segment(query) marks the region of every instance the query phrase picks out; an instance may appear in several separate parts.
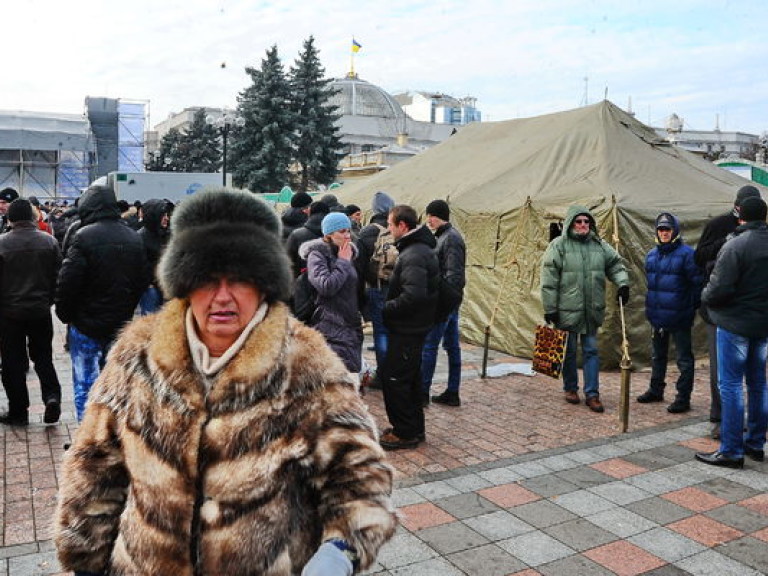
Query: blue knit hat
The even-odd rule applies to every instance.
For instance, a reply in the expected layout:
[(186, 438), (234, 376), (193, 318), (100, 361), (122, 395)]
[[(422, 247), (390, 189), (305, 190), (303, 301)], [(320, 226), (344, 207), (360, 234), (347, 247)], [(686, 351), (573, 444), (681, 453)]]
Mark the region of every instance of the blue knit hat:
[(328, 235), (339, 230), (351, 228), (351, 222), (347, 215), (342, 212), (331, 212), (324, 217), (321, 224), (321, 227), (323, 235)]

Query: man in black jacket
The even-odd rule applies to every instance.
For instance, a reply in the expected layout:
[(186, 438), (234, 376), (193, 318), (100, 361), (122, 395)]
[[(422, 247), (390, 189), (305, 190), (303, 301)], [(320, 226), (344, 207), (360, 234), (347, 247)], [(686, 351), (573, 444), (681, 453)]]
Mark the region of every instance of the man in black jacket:
[(0, 234), (9, 230), (7, 215), (7, 212), (11, 203), (20, 197), (14, 188), (7, 187), (0, 191)]
[(61, 388), (52, 360), (53, 328), (51, 310), (57, 275), (61, 264), (61, 255), (58, 243), (54, 237), (39, 230), (32, 206), (27, 199), (17, 199), (10, 204), (6, 215), (12, 227), (9, 233), (0, 236), (0, 352), (3, 358), (2, 382), (8, 398), (9, 412), (0, 416), (0, 424), (24, 426), (28, 424), (29, 395), (26, 383), (27, 359), (27, 342), (30, 357), (39, 378), (45, 410), (43, 419), (45, 423), (56, 423), (60, 415)]
[[(722, 406), (722, 414), (719, 449), (711, 453), (698, 453), (695, 458), (707, 464), (732, 468), (743, 468), (745, 455), (761, 463), (764, 459), (764, 448), (768, 426), (768, 386), (766, 380), (766, 358), (768, 350), (768, 244), (767, 205), (761, 198), (751, 197), (742, 201), (739, 216), (739, 225), (720, 251), (708, 284), (702, 292), (702, 302), (708, 306), (711, 319), (717, 327), (718, 365), (718, 381)], [(743, 389), (745, 380), (748, 396), (747, 434), (744, 438), (744, 396)]]
[(55, 297), (56, 313), (62, 322), (69, 324), (69, 346), (72, 363), (75, 404), (78, 420), (82, 419), (89, 390), (104, 365), (107, 353), (119, 330), (132, 318), (139, 299), (149, 283), (149, 272), (142, 242), (138, 234), (121, 221), (119, 208), (112, 187), (101, 184), (92, 184), (80, 198), (79, 211), (81, 222), (66, 253), (58, 278)]
[(392, 428), (384, 431), (380, 439), (383, 448), (390, 450), (414, 447), (425, 439), (425, 429), (421, 387), (421, 361), (424, 339), (434, 322), (437, 305), (439, 265), (434, 249), (436, 245), (435, 237), (426, 226), (419, 226), (416, 211), (409, 206), (399, 205), (392, 208), (388, 218), (388, 228), (392, 232), (399, 255), (390, 280), (387, 298), (383, 312), (383, 320), (389, 332), (388, 348), (384, 366), (383, 391), (387, 415)]
[[(694, 254), (694, 261), (704, 272), (705, 285), (708, 280), (719, 252), (728, 237), (737, 228), (740, 207), (743, 201), (752, 197), (760, 198), (760, 191), (752, 185), (745, 185), (738, 190), (732, 210), (716, 217), (709, 221), (705, 227)], [(717, 358), (716, 327), (709, 317), (707, 306), (703, 304), (700, 309), (700, 314), (706, 325), (710, 366), (710, 421), (713, 425), (711, 434), (713, 438), (718, 439), (720, 434), (721, 408), (720, 394), (718, 387), (718, 367)]]
[(299, 247), (305, 242), (322, 237), (322, 233), (321, 224), (323, 219), (330, 211), (329, 207), (325, 203), (317, 201), (310, 204), (309, 217), (304, 225), (291, 232), (286, 241), (286, 250), (291, 261), (294, 278), (297, 278), (301, 273), (302, 269), (306, 267), (306, 262), (299, 255)]
[(436, 251), (440, 268), (441, 286), (436, 320), (426, 337), (422, 357), (422, 382), (423, 404), (428, 406), (430, 398), (430, 390), (437, 360), (438, 351), (441, 341), (448, 357), (448, 382), (445, 392), (431, 397), (435, 403), (456, 407), (461, 405), (459, 392), (462, 366), (459, 333), (459, 308), (463, 299), (463, 292), (465, 284), (466, 250), (464, 239), (461, 234), (450, 222), (450, 207), (444, 200), (438, 199), (429, 203), (426, 208), (427, 226), (434, 232), (437, 242)]
[(163, 305), (163, 296), (156, 277), (156, 270), (157, 264), (168, 240), (170, 221), (173, 205), (170, 201), (158, 199), (150, 199), (143, 203), (140, 210), (142, 226), (138, 233), (142, 240), (151, 277), (149, 285), (142, 295), (139, 303), (140, 313), (144, 315), (156, 312)]

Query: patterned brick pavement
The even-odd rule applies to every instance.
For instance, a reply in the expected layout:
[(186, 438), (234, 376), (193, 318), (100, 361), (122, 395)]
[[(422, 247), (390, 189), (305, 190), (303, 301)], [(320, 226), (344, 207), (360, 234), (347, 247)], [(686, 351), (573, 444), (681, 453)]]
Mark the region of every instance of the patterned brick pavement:
[[(398, 478), (395, 498), (403, 523), (394, 540), (385, 546), (370, 573), (383, 575), (472, 575), (651, 574), (655, 575), (714, 574), (754, 575), (768, 573), (768, 477), (765, 465), (749, 461), (744, 471), (715, 469), (693, 461), (693, 452), (717, 446), (707, 435), (707, 367), (698, 367), (692, 412), (671, 416), (662, 404), (632, 404), (629, 434), (621, 434), (617, 415), (620, 374), (601, 373), (601, 393), (607, 412), (594, 415), (583, 404), (575, 406), (564, 403), (559, 383), (547, 377), (513, 375), (485, 380), (479, 379), (480, 349), (466, 345), (461, 408), (432, 405), (427, 411), (427, 442), (416, 449), (390, 453)], [(43, 427), (35, 374), (30, 374), (33, 425), (26, 429), (0, 427), (0, 576), (61, 574), (52, 548), (50, 529), (63, 446), (75, 431), (68, 358), (61, 349), (61, 330), (59, 326), (56, 361), (66, 399), (61, 424)], [(387, 425), (380, 391), (369, 391), (365, 397), (381, 429)], [(633, 397), (645, 389), (649, 374), (633, 373)], [(441, 392), (446, 374), (441, 357), (434, 392)], [(518, 361), (492, 352), (491, 364)]]

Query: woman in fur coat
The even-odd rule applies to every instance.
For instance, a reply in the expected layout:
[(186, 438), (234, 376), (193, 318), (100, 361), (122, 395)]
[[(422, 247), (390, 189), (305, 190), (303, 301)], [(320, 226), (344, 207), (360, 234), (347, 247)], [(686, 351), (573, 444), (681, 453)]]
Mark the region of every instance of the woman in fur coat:
[(62, 568), (80, 574), (148, 576), (259, 575), (347, 576), (372, 564), (381, 545), (393, 535), (397, 522), (391, 502), (392, 472), (377, 441), (375, 425), (347, 375), (348, 370), (316, 332), (292, 318), (284, 302), (290, 296), (291, 276), (280, 238), (280, 223), (271, 208), (249, 193), (219, 190), (196, 193), (175, 211), (170, 241), (157, 270), (164, 293), (171, 299), (158, 314), (140, 318), (126, 328), (111, 351), (105, 369), (91, 391), (84, 419), (64, 460), (54, 537)]
[(312, 319), (312, 326), (324, 336), (331, 349), (339, 355), (350, 373), (350, 378), (358, 384), (362, 361), (361, 357), (363, 338), (361, 317), (358, 304), (359, 281), (353, 261), (357, 254), (357, 248), (351, 240), (350, 220), (344, 213), (332, 212), (324, 217), (321, 223), (323, 238), (303, 243), (299, 250), (300, 257), (307, 261), (308, 279), (317, 292), (317, 307)]

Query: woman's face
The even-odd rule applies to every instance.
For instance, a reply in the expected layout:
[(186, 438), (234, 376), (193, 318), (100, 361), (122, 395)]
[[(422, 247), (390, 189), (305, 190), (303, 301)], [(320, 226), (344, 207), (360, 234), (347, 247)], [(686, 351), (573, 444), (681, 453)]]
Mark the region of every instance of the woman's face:
[(254, 284), (222, 278), (199, 287), (189, 295), (190, 306), (195, 320), (200, 338), (213, 355), (221, 355), (231, 346), (254, 316), (263, 298), (259, 289)]
[(351, 234), (350, 229), (349, 228), (338, 230), (328, 235), (333, 243), (338, 247), (342, 247), (343, 245), (351, 240)]

